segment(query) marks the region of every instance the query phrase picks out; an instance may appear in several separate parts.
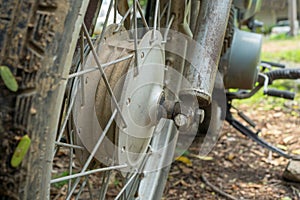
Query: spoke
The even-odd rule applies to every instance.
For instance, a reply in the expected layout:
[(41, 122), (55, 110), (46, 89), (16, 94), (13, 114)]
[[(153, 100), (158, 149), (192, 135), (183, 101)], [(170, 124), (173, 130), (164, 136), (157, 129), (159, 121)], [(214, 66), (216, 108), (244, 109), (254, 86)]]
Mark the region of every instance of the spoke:
[(164, 35), (164, 42), (167, 42), (167, 38), (169, 33), (169, 31), (175, 18), (175, 15), (172, 15), (171, 19), (168, 25)]
[(99, 193), (99, 199), (105, 199), (105, 195), (107, 191), (108, 187), (111, 174), (112, 171), (110, 170), (111, 171), (106, 171), (103, 175), (102, 179), (102, 183)]
[(124, 125), (124, 128), (128, 127), (127, 126), (126, 122), (123, 115), (122, 116), (121, 110), (116, 99), (115, 95), (113, 93), (112, 88), (111, 88), (105, 73), (102, 67), (99, 59), (95, 49), (88, 32), (87, 28), (86, 27), (84, 23), (83, 25), (84, 31), (88, 42), (91, 48), (91, 50), (94, 56), (94, 58), (97, 64), (99, 70), (106, 86), (110, 96), (112, 98), (114, 105), (115, 105), (118, 112), (121, 118)]
[(171, 8), (172, 0), (169, 0), (168, 5), (168, 9), (167, 18), (166, 25), (170, 22), (171, 10)]
[(83, 150), (84, 148), (84, 147), (76, 145), (65, 143), (59, 142), (55, 142), (55, 144), (59, 146), (68, 147), (74, 149), (79, 149)]
[(159, 4), (159, 0), (156, 1), (155, 13), (154, 20), (154, 24), (153, 29), (156, 30), (157, 30), (158, 18)]
[(134, 26), (134, 45), (135, 61), (134, 76), (137, 76), (139, 73), (139, 69), (138, 57), (137, 46), (138, 48), (137, 39), (138, 39), (137, 32), (137, 15), (136, 17), (137, 11), (136, 13), (137, 7), (137, 0), (134, 0), (133, 5), (133, 10)]
[(157, 0), (156, 3), (155, 9), (154, 24), (153, 29), (154, 29), (152, 37), (153, 42), (156, 38), (156, 33), (155, 35), (156, 32), (154, 31), (158, 30), (157, 27), (158, 21), (157, 23), (158, 18), (159, 6), (160, 8), (159, 3), (160, 5), (159, 0)]
[[(96, 43), (96, 44), (100, 44), (103, 39), (104, 37), (104, 35), (106, 31), (108, 21), (111, 10), (112, 9), (114, 0), (111, 0), (109, 6), (108, 10), (107, 11), (106, 17), (102, 30), (101, 34), (99, 38), (97, 38)], [(84, 33), (85, 31), (86, 37), (90, 37), (88, 32), (84, 23), (83, 22)], [(97, 48), (98, 53), (100, 49), (100, 45)]]
[[(94, 71), (99, 70), (98, 67), (94, 67), (74, 73), (69, 75), (68, 79), (70, 79), (76, 77), (81, 76), (85, 74), (90, 73)], [(101, 65), (103, 69), (104, 69), (109, 66), (112, 65), (116, 64), (123, 61), (133, 58), (133, 54), (130, 54), (130, 55), (120, 58), (110, 62), (105, 63)]]
[[(160, 19), (161, 19), (167, 10), (168, 7), (169, 9), (169, 1), (165, 6), (160, 14)], [(169, 20), (165, 21), (168, 22), (168, 21)]]
[(87, 185), (90, 196), (90, 200), (93, 200), (94, 199), (93, 196), (92, 188), (89, 180), (87, 180)]
[(77, 194), (75, 200), (78, 200), (86, 184), (88, 180), (88, 176), (85, 176), (85, 179), (81, 185)]
[[(69, 162), (69, 174), (73, 174), (73, 166), (72, 168), (73, 160), (73, 149), (72, 147), (69, 151), (69, 157), (70, 155)], [(73, 135), (74, 131), (72, 130), (70, 133), (70, 145), (73, 146), (74, 146), (73, 143)], [(72, 184), (72, 180), (70, 179), (68, 182), (68, 195), (70, 192)]]
[(115, 0), (114, 5), (114, 18), (113, 23), (116, 23), (117, 19), (117, 10), (118, 0)]
[[(77, 77), (74, 81), (74, 87), (71, 95), (71, 99), (70, 104), (68, 109), (64, 120), (61, 128), (56, 142), (60, 142), (61, 139), (67, 124), (67, 122), (71, 113), (75, 100), (75, 97), (77, 93), (78, 85), (78, 79)], [(57, 150), (57, 146), (54, 151), (53, 158), (55, 155)]]
[[(80, 44), (80, 52), (81, 66), (81, 70), (82, 72), (85, 63), (84, 54), (84, 33), (82, 29), (81, 30), (80, 35), (81, 33)], [(84, 96), (85, 98), (84, 83), (84, 77), (82, 76), (80, 80), (81, 84), (81, 90), (82, 94), (81, 95), (81, 105), (84, 106), (85, 104), (85, 100)]]
[(127, 11), (123, 17), (118, 25), (118, 26), (114, 32), (118, 32), (120, 30), (121, 26), (124, 22), (125, 20), (128, 16), (133, 8), (133, 4)]
[(118, 200), (125, 191), (127, 188), (135, 178), (137, 176), (138, 172), (137, 169), (128, 181), (121, 190), (115, 199), (116, 200)]
[(144, 15), (140, 4), (138, 0), (137, 2), (137, 7), (141, 17), (142, 21), (144, 25), (147, 30), (148, 31), (149, 31), (149, 27)]
[(70, 175), (63, 177), (51, 180), (50, 182), (51, 184), (64, 181), (80, 177), (86, 176), (92, 174), (94, 174), (100, 172), (108, 171), (112, 170), (121, 169), (128, 167), (126, 164), (121, 165), (113, 166), (109, 167), (96, 169), (83, 172), (76, 174)]
[[(94, 157), (99, 147), (107, 133), (113, 121), (116, 116), (117, 112), (117, 110), (115, 110), (112, 115), (105, 128), (101, 134), (96, 144), (93, 149), (93, 150), (89, 156), (85, 164), (82, 169), (80, 174), (83, 174), (86, 170), (88, 167), (90, 163)], [(72, 189), (67, 198), (67, 200), (69, 200), (70, 199), (72, 194), (75, 190), (76, 187), (80, 180), (81, 179), (77, 178), (73, 185)]]

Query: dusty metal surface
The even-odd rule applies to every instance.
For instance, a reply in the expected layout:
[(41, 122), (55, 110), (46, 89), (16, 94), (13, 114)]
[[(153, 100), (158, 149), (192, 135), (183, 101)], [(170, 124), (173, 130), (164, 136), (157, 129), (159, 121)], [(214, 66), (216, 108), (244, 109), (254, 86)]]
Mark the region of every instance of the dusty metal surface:
[(200, 51), (195, 51), (191, 47), (189, 51), (194, 51), (194, 59), (198, 61), (199, 65), (195, 66), (186, 67), (184, 75), (192, 83), (193, 89), (190, 91), (185, 91), (185, 93), (196, 93), (198, 99), (201, 104), (209, 104), (211, 101), (211, 96), (218, 66), (219, 59), (221, 54), (222, 47), (225, 33), (229, 16), (232, 0), (217, 0), (213, 1), (207, 0), (202, 0), (201, 4), (199, 20), (199, 30), (195, 30), (194, 39), (200, 44), (201, 48), (197, 49)]

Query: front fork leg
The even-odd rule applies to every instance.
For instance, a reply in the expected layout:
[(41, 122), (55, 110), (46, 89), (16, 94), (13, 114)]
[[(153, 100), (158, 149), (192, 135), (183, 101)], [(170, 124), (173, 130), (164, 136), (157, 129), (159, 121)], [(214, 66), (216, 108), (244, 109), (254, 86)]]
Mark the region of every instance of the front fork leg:
[(200, 11), (199, 15), (197, 19), (197, 23), (193, 37), (198, 42), (199, 46), (198, 48), (189, 47), (189, 50), (193, 56), (193, 61), (191, 65), (187, 65), (184, 70), (184, 75), (187, 80), (192, 84), (192, 88), (188, 88), (181, 92), (182, 95), (196, 95), (200, 105), (206, 106), (210, 104), (212, 100), (212, 92), (214, 87), (215, 79), (217, 71), (225, 34), (226, 29), (231, 8), (232, 0), (201, 0)]

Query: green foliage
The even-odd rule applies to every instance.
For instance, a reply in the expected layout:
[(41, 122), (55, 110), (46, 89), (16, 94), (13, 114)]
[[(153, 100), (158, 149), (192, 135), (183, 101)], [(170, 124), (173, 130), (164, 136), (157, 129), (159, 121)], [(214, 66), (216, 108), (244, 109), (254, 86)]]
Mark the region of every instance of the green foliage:
[[(65, 181), (58, 182), (53, 184), (53, 186), (57, 188), (60, 188), (69, 182), (67, 181), (69, 180), (65, 180)], [(61, 174), (54, 176), (54, 179), (64, 177), (69, 175), (69, 172), (65, 171), (67, 172), (62, 172)]]
[(291, 36), (285, 33), (282, 33), (280, 34), (271, 35), (269, 39), (269, 40), (273, 41), (284, 40), (296, 40), (300, 39), (300, 36), (299, 35), (294, 37)]
[(18, 89), (18, 85), (16, 80), (9, 68), (10, 67), (4, 66), (0, 66), (0, 75), (2, 79), (4, 82), (4, 83), (8, 89), (14, 92), (16, 92)]
[(275, 52), (263, 52), (261, 55), (262, 60), (271, 61), (287, 61), (300, 63), (300, 49), (295, 49), (297, 50), (287, 50)]
[[(147, 0), (139, 0), (139, 2), (142, 8), (145, 8), (146, 6)], [(133, 0), (129, 0), (131, 1), (128, 1), (129, 6), (131, 6), (133, 4)]]
[[(253, 96), (251, 98), (242, 100), (236, 100), (233, 102), (235, 106), (239, 106), (245, 104), (250, 105), (254, 107), (263, 107), (264, 110), (271, 110), (277, 107), (279, 107), (283, 108), (286, 101), (290, 101), (285, 99), (276, 97), (267, 96), (263, 94), (263, 88)], [(296, 93), (295, 101), (300, 101), (300, 94), (296, 91), (299, 91), (300, 87), (300, 86), (295, 83), (295, 81), (291, 80), (278, 80), (273, 82), (274, 83), (268, 87), (273, 88), (280, 90), (287, 90), (293, 92), (297, 92)]]

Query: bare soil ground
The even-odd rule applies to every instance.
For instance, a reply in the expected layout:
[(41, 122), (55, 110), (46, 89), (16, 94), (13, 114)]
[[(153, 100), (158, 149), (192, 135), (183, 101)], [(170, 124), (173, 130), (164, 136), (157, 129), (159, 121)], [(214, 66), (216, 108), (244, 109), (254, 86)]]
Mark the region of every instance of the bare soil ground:
[[(296, 200), (300, 199), (300, 184), (288, 182), (282, 178), (282, 174), (288, 162), (288, 160), (270, 152), (239, 133), (226, 123), (219, 141), (211, 153), (208, 155), (210, 160), (206, 160), (195, 158), (194, 154), (198, 154), (199, 150), (199, 144), (195, 143), (190, 147), (190, 155), (186, 155), (192, 163), (191, 165), (178, 161), (173, 164), (169, 177), (169, 181), (166, 190), (167, 194), (164, 199), (228, 199), (212, 189), (208, 184), (203, 181), (203, 177), (222, 191), (231, 195), (237, 199), (254, 199), (263, 200), (286, 199), (292, 199)], [(257, 124), (258, 128), (262, 130), (262, 136), (267, 140), (289, 152), (299, 153), (300, 145), (300, 132), (299, 128), (300, 120), (297, 116), (292, 116), (290, 109), (277, 108), (273, 110), (266, 111), (262, 108), (254, 108), (246, 105), (241, 107)]]
[(262, 51), (265, 52), (276, 52), (288, 50), (293, 50), (300, 49), (300, 43), (296, 41), (292, 40), (280, 40), (276, 41), (267, 41), (263, 44)]
[[(283, 179), (282, 175), (289, 161), (263, 148), (241, 134), (226, 123), (225, 124), (219, 142), (208, 156), (213, 160), (203, 160), (187, 155), (192, 164), (188, 166), (186, 163), (177, 161), (173, 164), (166, 189), (166, 195), (164, 198), (169, 200), (174, 199), (230, 199), (230, 197), (224, 197), (210, 187), (203, 179), (204, 178), (210, 183), (225, 193), (230, 194), (232, 199), (282, 200), (287, 200), (291, 199), (296, 200), (300, 199), (300, 183), (293, 183)], [(264, 104), (250, 105), (243, 105), (239, 107), (248, 116), (256, 122), (258, 129), (260, 129), (262, 137), (276, 146), (281, 148), (289, 152), (300, 154), (300, 133), (299, 102), (289, 102), (287, 101), (285, 105), (266, 110)], [(263, 45), (262, 51), (267, 52), (276, 52), (286, 50), (300, 49), (300, 42), (284, 40), (285, 41), (266, 41)], [(199, 153), (199, 144), (195, 143), (189, 149), (191, 155)]]

